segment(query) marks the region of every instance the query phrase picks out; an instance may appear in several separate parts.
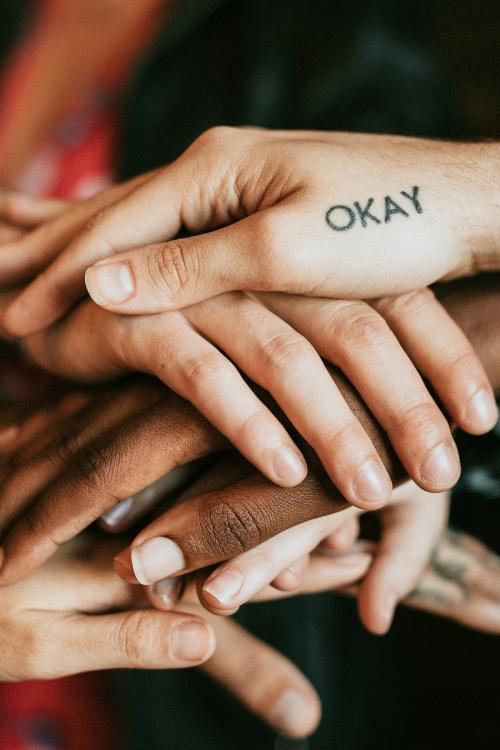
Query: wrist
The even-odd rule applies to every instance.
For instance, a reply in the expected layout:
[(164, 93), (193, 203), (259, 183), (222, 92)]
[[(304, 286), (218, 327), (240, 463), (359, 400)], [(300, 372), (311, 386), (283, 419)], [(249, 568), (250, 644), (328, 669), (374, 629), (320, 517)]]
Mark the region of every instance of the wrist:
[(463, 197), (467, 220), (464, 227), (465, 234), (463, 244), (467, 274), (500, 269), (500, 142), (494, 143), (462, 144), (462, 147), (467, 149), (465, 161), (460, 161), (464, 164), (463, 177)]

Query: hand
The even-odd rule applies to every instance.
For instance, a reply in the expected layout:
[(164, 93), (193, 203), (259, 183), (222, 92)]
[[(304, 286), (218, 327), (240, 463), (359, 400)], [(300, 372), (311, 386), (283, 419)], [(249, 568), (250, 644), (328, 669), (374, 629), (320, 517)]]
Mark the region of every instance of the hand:
[[(116, 668), (165, 669), (191, 667), (204, 663), (204, 670), (251, 710), (275, 729), (293, 737), (305, 736), (316, 728), (320, 717), (320, 701), (312, 685), (288, 659), (229, 619), (218, 618), (203, 611), (195, 601), (170, 602), (170, 612), (153, 610), (140, 588), (127, 586), (114, 574), (110, 563), (117, 541), (97, 541), (80, 537), (59, 551), (57, 555), (34, 575), (21, 583), (0, 590), (0, 680), (9, 681), (55, 678), (86, 671)], [(248, 679), (241, 681), (241, 674), (247, 675)], [(216, 638), (218, 650), (213, 655)]]
[(46, 566), (24, 582), (1, 590), (0, 680), (50, 679), (83, 671), (124, 667), (173, 668), (192, 666), (208, 659), (214, 651), (215, 639), (212, 629), (199, 618), (190, 613), (174, 612), (169, 613), (138, 609), (138, 588), (135, 593), (114, 575), (109, 562), (116, 544), (99, 545), (89, 554), (88, 544), (79, 539), (70, 548), (65, 548)]
[[(409, 292), (444, 278), (500, 267), (498, 238), (499, 217), (494, 198), (499, 144), (458, 144), (379, 135), (224, 128), (214, 128), (200, 137), (179, 159), (97, 216), (88, 231), (74, 241), (12, 306), (4, 321), (11, 334), (24, 335), (43, 328), (61, 316), (84, 291), (83, 276), (85, 269), (88, 290), (98, 303), (114, 311), (133, 314), (176, 309), (230, 290), (283, 291), (315, 296), (362, 299)], [(182, 229), (198, 236), (176, 239)]]
[[(249, 551), (237, 555), (207, 575), (201, 571), (198, 580), (199, 601), (210, 611), (219, 615), (233, 614), (243, 604), (253, 599), (270, 584), (281, 590), (290, 592), (300, 589), (310, 562), (310, 553), (321, 550), (336, 551), (335, 563), (338, 567), (336, 586), (341, 586), (341, 573), (363, 580), (359, 588), (359, 609), (361, 619), (369, 631), (382, 634), (389, 629), (396, 604), (411, 592), (430, 559), (432, 551), (447, 522), (449, 498), (447, 494), (431, 495), (422, 491), (410, 481), (393, 492), (390, 505), (374, 514), (380, 522), (381, 536), (377, 544), (356, 546), (360, 532), (358, 508), (350, 508), (296, 525), (263, 542)], [(125, 552), (116, 557), (117, 569), (130, 582), (138, 581), (151, 586), (151, 595), (155, 603), (161, 601), (162, 588), (176, 579), (153, 579), (147, 575), (158, 563), (153, 558), (163, 556), (160, 544), (156, 541), (156, 547), (133, 547), (131, 558), (135, 577), (120, 562), (128, 559)], [(180, 502), (232, 485), (245, 475), (245, 468), (228, 458), (207, 469), (180, 497)], [(144, 553), (152, 562), (143, 559)]]
[[(174, 467), (226, 447), (224, 439), (192, 407), (171, 394), (162, 393), (160, 385), (142, 384), (136, 394), (132, 384), (119, 399), (112, 400), (105, 394), (61, 431), (61, 425), (42, 425), (40, 438), (30, 436), (32, 447), (23, 448), (26, 461), (20, 460), (3, 482), (0, 500), (0, 530), (5, 537), (0, 582), (7, 583), (27, 574), (49, 556), (57, 547), (101, 515), (114, 508), (111, 518), (117, 529), (131, 510), (128, 499), (161, 478)], [(188, 563), (195, 569), (229, 558), (302, 521), (343, 509), (346, 503), (314, 468), (302, 487), (281, 492), (262, 477), (251, 477), (222, 492), (209, 493), (167, 513), (164, 527), (158, 530), (173, 536)], [(498, 282), (492, 275), (489, 284), (484, 282), (465, 289), (462, 284), (447, 285), (445, 301), (464, 330), (473, 340), (495, 387), (500, 388), (500, 327)], [(394, 478), (403, 478), (374, 420), (346, 381), (333, 374), (345, 397), (360, 419)], [(177, 572), (167, 558), (162, 576)], [(155, 527), (143, 531), (143, 539), (158, 536)], [(176, 552), (173, 562), (178, 571), (180, 558)], [(204, 529), (203, 535), (193, 534), (192, 529)]]
[(57, 199), (35, 198), (22, 193), (6, 190), (0, 193), (0, 219), (1, 223), (0, 244), (0, 280), (2, 287), (10, 288), (29, 281), (48, 265), (87, 224), (97, 212), (127, 194), (144, 181), (150, 178), (156, 172), (149, 172), (125, 183), (110, 188), (85, 201), (73, 202)]
[(476, 539), (460, 531), (448, 529), (436, 545), (429, 565), (410, 596), (405, 603), (415, 608), (449, 618), (469, 627), (500, 636), (500, 558)]
[[(349, 502), (363, 508), (381, 506), (390, 496), (391, 482), (374, 446), (344, 396), (338, 381), (333, 383), (317, 352), (340, 367), (356, 388), (387, 433), (408, 474), (427, 491), (441, 491), (455, 484), (460, 470), (456, 450), (448, 425), (392, 330), (392, 326), (423, 373), (427, 374), (458, 424), (471, 433), (491, 428), (497, 419), (497, 409), (487, 377), (468, 341), (429, 292), (421, 292), (410, 299), (377, 303), (384, 318), (366, 304), (268, 295), (258, 301), (242, 293), (223, 295), (180, 312), (130, 318), (104, 312), (89, 302), (80, 305), (70, 316), (47, 332), (27, 338), (24, 348), (37, 363), (65, 377), (90, 381), (118, 375), (131, 368), (152, 373), (193, 404), (262, 472), (280, 486), (293, 486), (303, 480), (307, 469), (303, 456), (281, 423), (249, 388), (231, 362), (219, 350), (224, 347), (234, 363), (274, 397), (294, 426), (317, 453), (331, 479)], [(439, 361), (429, 352), (427, 332), (432, 322)], [(232, 328), (235, 323), (242, 333), (235, 338)]]
[[(491, 389), (469, 343), (428, 290), (379, 301), (371, 307), (363, 303), (332, 302), (280, 295), (263, 295), (260, 301), (240, 293), (218, 297), (155, 321), (144, 318), (117, 326), (93, 311), (92, 305), (71, 316), (59, 330), (42, 337), (28, 343), (29, 352), (43, 365), (69, 377), (100, 378), (115, 374), (126, 366), (157, 374), (164, 382), (196, 405), (260, 471), (281, 486), (292, 486), (303, 480), (306, 470), (305, 460), (281, 424), (262, 405), (220, 351), (224, 350), (238, 367), (274, 396), (288, 418), (319, 455), (331, 479), (349, 501), (361, 508), (384, 504), (390, 495), (391, 483), (373, 447), (320, 362), (316, 349), (324, 358), (341, 367), (386, 430), (410, 476), (425, 490), (438, 491), (451, 487), (460, 475), (456, 450), (444, 420), (409, 359), (428, 377), (453, 419), (466, 431), (480, 433), (492, 428), (498, 416)], [(71, 211), (68, 225), (61, 219), (44, 234), (68, 240), (68, 232), (82, 227), (71, 219), (72, 214), (87, 215), (93, 209), (87, 203)], [(114, 200), (123, 193), (134, 195), (156, 178), (145, 175), (133, 191), (130, 185), (113, 188)], [(46, 239), (39, 237), (38, 253), (48, 255)], [(112, 202), (111, 196), (94, 199), (93, 207)], [(431, 327), (435, 333), (431, 346), (426, 334)]]
[[(288, 418), (319, 455), (330, 477), (349, 501), (362, 508), (386, 503), (392, 489), (389, 478), (373, 447), (320, 362), (316, 349), (324, 358), (341, 367), (386, 430), (410, 476), (425, 490), (438, 491), (451, 487), (460, 474), (456, 450), (444, 420), (398, 340), (435, 389), (459, 427), (476, 434), (492, 428), (498, 414), (488, 381), (469, 343), (428, 290), (404, 297), (379, 300), (373, 309), (363, 303), (331, 302), (279, 295), (264, 295), (259, 300), (240, 293), (219, 297), (156, 320), (142, 318), (128, 324), (101, 316), (88, 306), (64, 323), (61, 330), (28, 341), (28, 349), (37, 361), (62, 375), (91, 379), (114, 375), (126, 366), (157, 374), (164, 382), (196, 405), (261, 472), (283, 487), (298, 484), (306, 474), (305, 460), (282, 426), (258, 400), (220, 351), (224, 350), (238, 367), (274, 396)], [(80, 225), (70, 217), (80, 217), (126, 193), (134, 195), (156, 178), (145, 176), (131, 184), (113, 188), (112, 193), (71, 210), (69, 220), (61, 219), (44, 233), (58, 240), (51, 244), (39, 236), (38, 253), (44, 256)], [(425, 339), (430, 326), (434, 332), (432, 347)]]

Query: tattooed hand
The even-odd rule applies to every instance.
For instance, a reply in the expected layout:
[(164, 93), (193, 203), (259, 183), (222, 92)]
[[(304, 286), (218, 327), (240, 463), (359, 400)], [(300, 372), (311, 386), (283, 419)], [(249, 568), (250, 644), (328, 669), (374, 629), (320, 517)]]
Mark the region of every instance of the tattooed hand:
[[(230, 290), (283, 291), (316, 296), (362, 299), (399, 294), (420, 288), (441, 279), (500, 267), (498, 184), (499, 144), (461, 144), (379, 135), (226, 128), (215, 128), (202, 135), (174, 163), (107, 204), (90, 225), (11, 307), (5, 322), (11, 334), (26, 335), (55, 321), (84, 291), (83, 275), (87, 267), (87, 287), (95, 301), (109, 310), (132, 314), (173, 310)], [(54, 256), (49, 247), (32, 247), (22, 261), (33, 260), (32, 267)], [(19, 271), (21, 260), (7, 261), (2, 276), (5, 282)], [(181, 232), (197, 236), (178, 239)]]
[(448, 529), (444, 534), (434, 549), (430, 563), (410, 596), (405, 603), (413, 607), (453, 619), (469, 627), (500, 635), (500, 558), (477, 540), (462, 532)]
[[(498, 417), (491, 387), (469, 341), (428, 289), (415, 292), (372, 302), (329, 300), (296, 295), (229, 292), (177, 311), (145, 316), (126, 316), (106, 311), (87, 299), (49, 329), (25, 339), (25, 349), (36, 362), (59, 375), (89, 381), (108, 379), (131, 369), (152, 373), (189, 401), (221, 431), (241, 453), (277, 485), (295, 486), (305, 478), (307, 468), (287, 420), (314, 449), (334, 484), (351, 503), (363, 508), (383, 505), (390, 497), (391, 482), (377, 452), (337, 383), (332, 382), (321, 358), (340, 368), (383, 427), (408, 474), (426, 491), (440, 491), (452, 487), (460, 473), (458, 455), (445, 418), (420, 376), (428, 378), (448, 415), (464, 430), (475, 435), (490, 430)], [(110, 204), (109, 194), (70, 209), (68, 214), (36, 231), (16, 252), (6, 252), (0, 258), (13, 274), (20, 256), (29, 269), (51, 256), (96, 205)], [(253, 393), (236, 367), (275, 398), (287, 419), (271, 414), (260, 392)], [(67, 262), (65, 252), (26, 294), (45, 285), (58, 264)], [(418, 216), (422, 206), (415, 190), (406, 197)], [(137, 194), (156, 177), (144, 178), (129, 195)], [(58, 299), (56, 290), (44, 288), (52, 301)], [(394, 207), (386, 200), (387, 222)], [(7, 321), (15, 307), (6, 312)]]

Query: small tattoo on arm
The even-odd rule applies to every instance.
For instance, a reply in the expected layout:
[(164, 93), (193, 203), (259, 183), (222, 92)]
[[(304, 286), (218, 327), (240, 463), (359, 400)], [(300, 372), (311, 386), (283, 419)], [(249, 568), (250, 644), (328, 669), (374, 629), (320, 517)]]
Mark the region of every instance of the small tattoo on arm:
[[(372, 208), (376, 200), (372, 197), (368, 198), (363, 204), (356, 200), (352, 205), (338, 204), (330, 207), (326, 213), (325, 217), (327, 225), (335, 231), (346, 231), (352, 229), (358, 222), (364, 229), (373, 224), (391, 223), (393, 216), (397, 215), (408, 219), (412, 213), (423, 214), (423, 209), (419, 199), (420, 186), (413, 186), (409, 192), (401, 189), (400, 194), (405, 200), (402, 205), (392, 197), (387, 195), (383, 198), (381, 207)], [(379, 217), (375, 212), (379, 211)]]

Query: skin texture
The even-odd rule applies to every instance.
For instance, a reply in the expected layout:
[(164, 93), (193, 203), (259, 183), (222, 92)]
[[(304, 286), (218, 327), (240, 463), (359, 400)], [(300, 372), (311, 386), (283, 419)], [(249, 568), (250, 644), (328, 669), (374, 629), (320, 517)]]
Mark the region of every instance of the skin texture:
[[(88, 308), (63, 321), (62, 328), (79, 330), (76, 351), (52, 357), (47, 365), (60, 373), (89, 380), (108, 377), (129, 367), (150, 371), (193, 404), (266, 476), (281, 486), (294, 486), (304, 479), (306, 467), (295, 440), (251, 392), (234, 366), (272, 394), (291, 423), (319, 456), (331, 480), (351, 503), (365, 509), (387, 502), (391, 489), (389, 478), (367, 436), (328, 377), (317, 353), (343, 370), (387, 432), (408, 474), (424, 489), (437, 492), (452, 487), (460, 474), (457, 454), (445, 421), (413, 364), (427, 377), (457, 425), (475, 434), (490, 430), (498, 414), (487, 379), (467, 341), (429, 292), (418, 291), (374, 303), (321, 301), (276, 295), (255, 296), (235, 291), (155, 320), (145, 318), (110, 329), (111, 323)], [(222, 152), (239, 163), (243, 153), (255, 156), (252, 169), (246, 155), (237, 174), (229, 173), (220, 152), (221, 134), (218, 130), (200, 139), (173, 165), (69, 210), (67, 225), (63, 217), (39, 229), (20, 246), (5, 247), (0, 259), (0, 275), (6, 285), (29, 278), (50, 264), (7, 309), (2, 322), (9, 332), (22, 335), (53, 321), (82, 293), (82, 274), (93, 255), (124, 251), (150, 238), (168, 237), (181, 229), (196, 233), (247, 216), (219, 232), (178, 241), (179, 246), (211, 240), (204, 257), (215, 263), (226, 233), (233, 230), (240, 241), (230, 241), (232, 263), (244, 272), (248, 265), (238, 254), (244, 235), (255, 250), (252, 260), (272, 281), (273, 246), (265, 238), (266, 216), (277, 216), (277, 226), (296, 228), (279, 242), (290, 248), (290, 258), (279, 257), (281, 268), (300, 268), (300, 254), (294, 246), (307, 226), (311, 230), (300, 246), (307, 255), (308, 268), (314, 266), (315, 253), (336, 252), (352, 259), (355, 247), (332, 244), (326, 221), (318, 235), (314, 227), (313, 206), (320, 206), (320, 191), (340, 191), (324, 173), (327, 162), (332, 176), (341, 168), (346, 192), (363, 173), (380, 192), (389, 177), (373, 155), (382, 148), (399, 154), (393, 177), (403, 179), (409, 162), (429, 177), (437, 146), (429, 142), (338, 134), (284, 133), (225, 131), (230, 147)], [(417, 237), (421, 243), (433, 229), (436, 257), (447, 248), (449, 223), (455, 215), (457, 196), (446, 200), (439, 221), (424, 209), (424, 186), (398, 191), (416, 218), (425, 222)], [(414, 257), (429, 261), (421, 247), (411, 249), (411, 232), (396, 224), (396, 202), (387, 196), (382, 241), (393, 252), (392, 265), (411, 264), (402, 247)], [(146, 292), (149, 301), (161, 296), (165, 278), (183, 266), (169, 260), (174, 245), (167, 242), (161, 262), (144, 249), (141, 256), (151, 282)], [(316, 278), (314, 288), (290, 283), (249, 287), (290, 290), (317, 295), (326, 292)], [(191, 193), (194, 179), (208, 179), (206, 197), (196, 203)], [(339, 274), (338, 262), (330, 255), (320, 263), (322, 280), (335, 268), (335, 280)], [(353, 200), (363, 232), (368, 221), (379, 229), (358, 200)], [(431, 325), (436, 338), (422, 350), (418, 345)], [(231, 268), (214, 267), (210, 277), (231, 278)], [(96, 341), (79, 333), (88, 326), (104, 334)], [(398, 283), (378, 265), (371, 278), (391, 278), (397, 291)], [(318, 315), (318, 305), (325, 325), (311, 330), (312, 315)], [(441, 144), (447, 159), (459, 158), (450, 144)], [(206, 162), (213, 165), (214, 175), (197, 168)], [(478, 148), (467, 154), (481, 161), (484, 152)], [(120, 312), (139, 312), (126, 306), (113, 307)], [(59, 337), (57, 328), (50, 333), (54, 347)], [(162, 305), (141, 311), (145, 313), (170, 308)], [(341, 296), (353, 296), (347, 283)]]
[[(491, 199), (499, 155), (498, 144), (457, 144), (379, 135), (227, 128), (214, 128), (197, 139), (183, 155), (115, 206), (101, 214), (86, 234), (76, 240), (12, 307), (6, 322), (13, 334), (25, 335), (56, 320), (81, 293), (83, 271), (100, 258), (108, 267), (117, 261), (112, 256), (119, 252), (123, 273), (132, 272), (133, 289), (126, 303), (111, 305), (112, 309), (130, 313), (147, 313), (188, 305), (215, 294), (238, 289), (293, 292), (317, 296), (363, 298), (401, 293), (421, 288), (446, 276), (469, 273), (487, 259), (498, 263), (498, 245), (494, 235), (500, 219)], [(368, 203), (370, 194), (385, 203), (396, 195), (413, 216), (387, 220), (387, 208), (381, 225), (360, 219), (348, 232), (333, 232), (325, 218), (332, 206)], [(93, 269), (86, 280), (93, 294), (106, 306)], [(181, 228), (196, 236), (173, 241)], [(418, 222), (418, 232), (407, 233), (410, 221)], [(223, 226), (220, 230), (203, 235), (203, 231)], [(142, 246), (137, 253), (124, 252)], [(370, 246), (364, 244), (371, 231)], [(474, 200), (466, 200), (474, 189)], [(136, 215), (141, 221), (129, 222)]]
[[(4, 480), (1, 491), (2, 527), (4, 533), (3, 556), (0, 583), (9, 583), (28, 573), (53, 553), (55, 549), (121, 500), (137, 493), (177, 466), (227, 447), (221, 435), (188, 404), (172, 394), (160, 395), (146, 410), (141, 410), (142, 394), (125, 396), (135, 405), (127, 419), (119, 401), (116, 405), (106, 399), (84, 412), (54, 444), (42, 445), (38, 455), (31, 454), (29, 464), (14, 467)], [(176, 505), (140, 533), (134, 542), (135, 547), (145, 540), (167, 534), (182, 550), (189, 570), (227, 559), (268, 539), (277, 533), (298, 523), (344, 509), (347, 504), (334, 490), (311, 452), (309, 476), (300, 487), (276, 490), (275, 486), (262, 476), (254, 475), (223, 488)], [(477, 286), (467, 292), (458, 285), (455, 295), (448, 290), (446, 304), (452, 306), (459, 322), (475, 342), (495, 387), (500, 384), (498, 316), (499, 296), (492, 277), (491, 289)], [(394, 481), (402, 481), (404, 473), (376, 422), (343, 376), (333, 370), (333, 376), (352, 409), (369, 434)], [(131, 575), (129, 547), (119, 558), (120, 569)]]
[[(47, 678), (87, 670), (118, 666), (156, 668), (168, 663), (169, 633), (174, 619), (196, 619), (201, 613), (193, 583), (183, 590), (172, 587), (168, 598), (160, 601), (149, 592), (154, 604), (165, 611), (149, 611), (142, 590), (128, 585), (112, 574), (109, 563), (118, 541), (79, 538), (64, 548), (37, 573), (22, 583), (0, 591), (1, 610), (0, 653), (4, 680)], [(321, 710), (319, 699), (310, 683), (286, 658), (247, 632), (229, 618), (221, 618), (202, 612), (217, 637), (217, 650), (202, 668), (273, 728), (292, 737), (307, 736), (317, 727)], [(436, 544), (431, 561), (421, 575), (416, 588), (405, 604), (493, 633), (500, 633), (500, 566), (498, 558), (477, 541), (463, 534), (447, 531)], [(314, 552), (296, 593), (332, 590), (337, 584), (339, 566), (329, 550)], [(271, 588), (259, 593), (258, 601), (290, 595)], [(346, 594), (355, 595), (355, 587), (346, 587)], [(285, 700), (292, 693), (295, 701)]]

